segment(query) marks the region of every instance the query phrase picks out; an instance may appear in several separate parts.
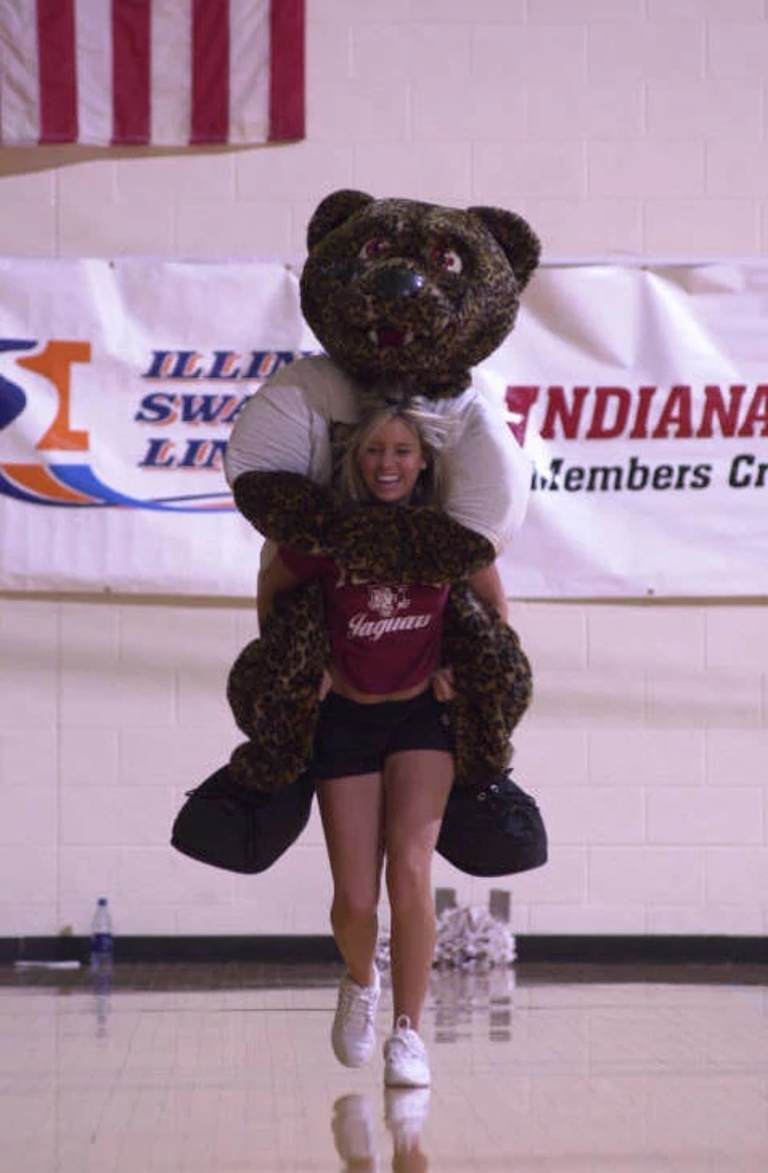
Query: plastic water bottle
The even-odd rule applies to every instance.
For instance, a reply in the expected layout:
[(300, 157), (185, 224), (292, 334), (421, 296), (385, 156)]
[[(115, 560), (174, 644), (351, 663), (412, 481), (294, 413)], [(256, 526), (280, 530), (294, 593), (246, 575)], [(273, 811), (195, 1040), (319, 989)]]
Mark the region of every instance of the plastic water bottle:
[(112, 961), (114, 948), (114, 942), (112, 921), (107, 899), (101, 896), (97, 902), (91, 925), (90, 947), (91, 961), (92, 966), (98, 963)]

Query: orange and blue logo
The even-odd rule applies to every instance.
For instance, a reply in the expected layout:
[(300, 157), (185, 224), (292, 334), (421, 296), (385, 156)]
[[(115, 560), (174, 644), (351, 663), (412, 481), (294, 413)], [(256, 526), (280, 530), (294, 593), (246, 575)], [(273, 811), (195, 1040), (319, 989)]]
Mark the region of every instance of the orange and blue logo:
[[(0, 372), (0, 440), (24, 427), (25, 437), (34, 432), (33, 441), (24, 440), (22, 459), (0, 459), (0, 494), (28, 504), (69, 508), (110, 507), (189, 512), (221, 512), (234, 510), (230, 490), (157, 494), (144, 497), (109, 484), (94, 468), (93, 429), (73, 425), (73, 380), (80, 364), (91, 364), (91, 342), (54, 339), (43, 342), (34, 339), (0, 338), (0, 360), (6, 373)], [(293, 351), (254, 351), (244, 355), (216, 349), (210, 355), (190, 350), (159, 349), (151, 351), (140, 376), (142, 390), (139, 403), (120, 428), (141, 437), (131, 444), (130, 472), (213, 472), (221, 484), (228, 429), (263, 379), (299, 355)], [(44, 386), (47, 402), (53, 395), (53, 417), (39, 430), (34, 389)], [(206, 435), (193, 434), (202, 427)]]

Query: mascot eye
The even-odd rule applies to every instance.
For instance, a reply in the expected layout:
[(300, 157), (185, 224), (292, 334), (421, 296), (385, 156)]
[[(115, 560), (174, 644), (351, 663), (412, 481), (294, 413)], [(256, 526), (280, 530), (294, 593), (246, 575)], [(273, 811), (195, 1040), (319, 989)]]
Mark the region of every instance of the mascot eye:
[(387, 254), (391, 251), (391, 242), (385, 238), (381, 237), (374, 237), (365, 242), (360, 250), (359, 255), (361, 259), (371, 260)]
[(459, 253), (446, 242), (438, 242), (430, 249), (429, 259), (431, 263), (447, 272), (456, 274), (461, 273), (463, 266)]

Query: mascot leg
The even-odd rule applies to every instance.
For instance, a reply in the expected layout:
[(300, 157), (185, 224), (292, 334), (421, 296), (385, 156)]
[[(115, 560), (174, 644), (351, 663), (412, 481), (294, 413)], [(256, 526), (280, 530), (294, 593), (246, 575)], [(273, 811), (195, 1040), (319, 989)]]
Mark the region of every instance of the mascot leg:
[(521, 646), (517, 634), (465, 587), (454, 587), (451, 591), (444, 621), (443, 654), (444, 662), (453, 666), (457, 697), (449, 705), (455, 745), (457, 786), (485, 784), (508, 768), (511, 755), (511, 734), (525, 712), (532, 698), (532, 676), (530, 664)]
[(230, 760), (230, 771), (235, 780), (247, 787), (265, 790), (276, 790), (294, 781), (309, 764), (319, 705), (319, 691), (323, 670), (328, 661), (328, 648), (319, 583), (309, 582), (276, 599), (274, 612), (265, 623), (259, 639), (254, 640), (245, 647), (233, 665), (228, 678), (227, 697), (236, 723), (249, 740), (235, 749)]

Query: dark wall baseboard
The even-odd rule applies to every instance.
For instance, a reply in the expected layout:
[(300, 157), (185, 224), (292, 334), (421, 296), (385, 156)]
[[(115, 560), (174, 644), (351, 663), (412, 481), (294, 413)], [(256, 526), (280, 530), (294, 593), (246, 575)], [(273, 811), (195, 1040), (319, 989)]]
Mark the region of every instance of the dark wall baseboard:
[(768, 938), (738, 936), (573, 936), (516, 936), (516, 954), (521, 962), (546, 964), (569, 963), (607, 965), (753, 965), (768, 964)]
[[(523, 964), (637, 965), (768, 965), (768, 937), (704, 936), (623, 936), (515, 935), (517, 961)], [(115, 941), (115, 958), (128, 963), (175, 963), (255, 962), (269, 964), (313, 964), (334, 963), (340, 960), (331, 936), (121, 936)], [(80, 937), (0, 937), (0, 963), (12, 963), (16, 961), (83, 961), (87, 958), (88, 939)]]
[[(270, 964), (313, 964), (339, 961), (339, 954), (331, 936), (250, 936), (246, 935), (216, 936), (121, 936), (115, 937), (114, 958), (129, 964), (144, 963), (175, 963), (256, 962)], [(0, 961), (83, 961), (88, 959), (89, 938), (74, 937), (57, 937), (0, 938)]]

